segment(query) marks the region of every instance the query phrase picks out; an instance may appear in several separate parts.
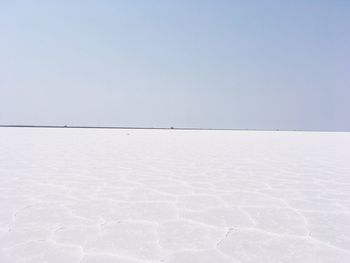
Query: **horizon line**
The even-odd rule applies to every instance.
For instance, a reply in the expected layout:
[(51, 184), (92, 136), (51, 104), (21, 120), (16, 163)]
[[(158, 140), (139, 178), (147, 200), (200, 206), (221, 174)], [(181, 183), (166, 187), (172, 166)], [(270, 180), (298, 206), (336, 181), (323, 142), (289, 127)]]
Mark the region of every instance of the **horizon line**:
[(133, 130), (131, 129), (138, 130), (192, 130), (224, 131), (272, 131), (279, 132), (277, 131), (286, 132), (350, 132), (350, 131), (323, 130), (308, 130), (286, 129), (254, 129), (232, 128), (214, 128), (192, 127), (176, 127), (172, 126), (168, 127), (148, 127), (126, 126), (95, 126), (73, 125), (23, 125), (11, 124), (1, 125), (0, 123), (0, 128), (56, 128), (79, 129), (123, 129), (127, 130), (128, 129)]

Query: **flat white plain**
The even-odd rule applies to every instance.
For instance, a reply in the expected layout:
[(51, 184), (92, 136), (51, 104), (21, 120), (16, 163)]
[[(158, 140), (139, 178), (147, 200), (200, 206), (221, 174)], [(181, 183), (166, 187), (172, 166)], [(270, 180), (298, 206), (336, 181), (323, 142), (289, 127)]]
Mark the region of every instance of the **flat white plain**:
[(0, 263), (113, 263), (151, 262), (178, 263), (201, 263), (310, 262), (315, 263), (330, 262), (350, 262), (350, 133), (303, 132), (141, 130), (0, 128)]

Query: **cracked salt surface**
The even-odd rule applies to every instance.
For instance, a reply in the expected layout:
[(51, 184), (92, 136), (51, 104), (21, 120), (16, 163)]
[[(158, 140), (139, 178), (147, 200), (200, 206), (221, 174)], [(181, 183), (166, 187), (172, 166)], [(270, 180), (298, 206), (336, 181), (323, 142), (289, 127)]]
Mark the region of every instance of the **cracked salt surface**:
[(307, 262), (317, 263), (328, 262), (350, 262), (350, 133), (278, 132), (147, 130), (42, 129), (17, 128), (0, 128), (0, 263), (104, 263), (177, 262), (204, 263)]

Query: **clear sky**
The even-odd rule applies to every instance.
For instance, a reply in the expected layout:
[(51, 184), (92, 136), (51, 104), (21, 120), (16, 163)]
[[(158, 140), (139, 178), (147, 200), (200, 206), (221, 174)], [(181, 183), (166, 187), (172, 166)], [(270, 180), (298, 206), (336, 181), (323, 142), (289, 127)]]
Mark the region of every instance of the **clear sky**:
[(129, 0), (120, 1), (93, 0), (22, 1), (12, 0), (0, 0), (0, 124), (75, 125), (141, 126), (152, 127), (181, 127), (328, 130), (350, 130), (350, 1), (338, 0), (235, 1), (231, 0)]

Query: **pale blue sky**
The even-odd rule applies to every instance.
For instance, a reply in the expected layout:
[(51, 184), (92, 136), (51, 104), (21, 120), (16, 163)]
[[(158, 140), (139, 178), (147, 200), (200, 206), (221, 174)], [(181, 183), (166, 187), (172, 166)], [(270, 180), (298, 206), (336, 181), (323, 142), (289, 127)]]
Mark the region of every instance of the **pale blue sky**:
[(350, 8), (350, 1), (340, 0), (331, 1), (313, 0), (282, 1), (182, 0), (67, 1), (35, 1), (0, 0), (0, 124), (144, 126), (151, 127), (180, 127), (327, 130), (350, 130)]

